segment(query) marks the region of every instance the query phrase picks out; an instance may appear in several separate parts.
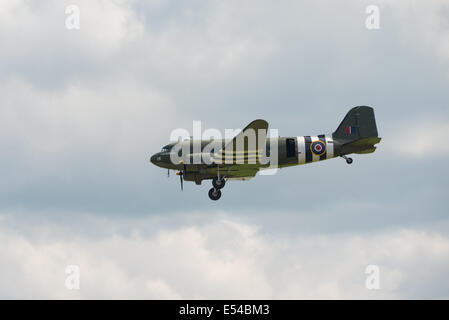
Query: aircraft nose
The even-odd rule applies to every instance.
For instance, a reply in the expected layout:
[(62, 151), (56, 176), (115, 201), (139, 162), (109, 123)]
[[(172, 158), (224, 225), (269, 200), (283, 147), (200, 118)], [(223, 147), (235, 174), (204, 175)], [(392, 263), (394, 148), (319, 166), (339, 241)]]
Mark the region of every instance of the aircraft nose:
[(159, 167), (165, 168), (166, 166), (166, 157), (161, 153), (157, 153), (152, 156), (151, 155), (150, 162), (153, 164)]
[(150, 161), (151, 163), (156, 164), (157, 160), (156, 161), (157, 155), (156, 153), (155, 155), (151, 156)]

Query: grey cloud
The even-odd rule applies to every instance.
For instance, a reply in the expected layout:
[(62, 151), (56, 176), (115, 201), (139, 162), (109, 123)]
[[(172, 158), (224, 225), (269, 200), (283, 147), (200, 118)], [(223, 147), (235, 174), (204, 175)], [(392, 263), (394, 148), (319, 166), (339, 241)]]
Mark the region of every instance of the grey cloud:
[[(65, 3), (56, 1), (34, 3), (17, 1), (2, 5), (0, 9), (0, 42), (0, 92), (2, 99), (0, 110), (0, 212), (6, 212), (20, 242), (27, 229), (19, 220), (33, 221), (43, 218), (52, 230), (86, 213), (107, 223), (109, 219), (154, 217), (150, 224), (155, 231), (170, 219), (169, 226), (198, 228), (209, 221), (206, 212), (214, 217), (224, 212), (227, 218), (249, 227), (255, 226), (276, 239), (284, 234), (292, 239), (301, 234), (304, 238), (327, 235), (333, 237), (342, 232), (350, 234), (368, 234), (377, 239), (380, 233), (403, 228), (412, 231), (414, 240), (423, 229), (434, 244), (447, 236), (445, 194), (447, 187), (447, 152), (434, 151), (425, 141), (408, 138), (426, 129), (425, 137), (437, 135), (431, 142), (443, 143), (448, 113), (448, 64), (445, 1), (431, 1), (424, 6), (415, 1), (411, 7), (399, 3), (381, 2), (381, 30), (369, 31), (364, 28), (366, 0), (346, 7), (329, 0), (314, 3), (259, 1), (197, 1), (187, 5), (172, 1), (158, 2), (114, 2), (78, 1), (82, 11), (81, 32), (72, 32), (64, 29)], [(172, 129), (180, 127), (191, 128), (192, 120), (203, 120), (203, 127), (237, 128), (256, 118), (264, 118), (283, 135), (318, 134), (334, 130), (350, 107), (363, 104), (375, 107), (379, 131), (383, 139), (374, 155), (354, 156), (355, 163), (350, 167), (338, 159), (323, 163), (282, 170), (275, 176), (259, 177), (247, 182), (229, 184), (218, 204), (207, 200), (208, 183), (200, 187), (188, 183), (181, 194), (177, 178), (166, 179), (166, 172), (148, 163), (149, 156), (167, 142)], [(433, 277), (423, 276), (423, 282), (394, 282), (399, 285), (387, 297), (419, 296), (421, 287), (428, 297), (448, 297)], [(173, 289), (166, 278), (148, 280), (155, 296), (171, 297), (199, 295), (212, 292), (189, 292), (188, 287)], [(339, 297), (339, 285), (330, 281), (311, 292), (320, 297), (333, 293)], [(264, 285), (259, 290), (269, 296), (279, 296), (270, 281), (261, 272)], [(444, 260), (435, 264), (435, 274), (444, 274)], [(125, 282), (127, 270), (118, 269), (118, 277)], [(82, 235), (89, 242), (97, 227)], [(62, 250), (67, 244), (63, 234), (59, 234)], [(233, 292), (216, 290), (216, 297)], [(330, 259), (324, 247), (322, 261)], [(408, 261), (413, 269), (417, 264), (417, 259)], [(90, 296), (101, 296), (102, 292), (91, 291)], [(45, 257), (50, 253), (42, 249), (39, 254)], [(126, 237), (132, 228), (123, 227)], [(299, 289), (291, 288), (294, 297)], [(216, 241), (218, 247), (228, 243)], [(418, 250), (414, 258), (424, 254)], [(380, 246), (389, 246), (386, 239)], [(198, 215), (185, 214), (195, 210)]]

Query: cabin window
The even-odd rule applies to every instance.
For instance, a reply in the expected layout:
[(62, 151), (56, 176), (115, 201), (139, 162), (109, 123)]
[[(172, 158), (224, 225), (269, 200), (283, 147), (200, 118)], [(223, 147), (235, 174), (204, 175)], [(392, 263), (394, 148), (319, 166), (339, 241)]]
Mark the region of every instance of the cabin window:
[(287, 138), (289, 139), (286, 139), (286, 151), (287, 157), (294, 157), (295, 155), (295, 140), (291, 138)]

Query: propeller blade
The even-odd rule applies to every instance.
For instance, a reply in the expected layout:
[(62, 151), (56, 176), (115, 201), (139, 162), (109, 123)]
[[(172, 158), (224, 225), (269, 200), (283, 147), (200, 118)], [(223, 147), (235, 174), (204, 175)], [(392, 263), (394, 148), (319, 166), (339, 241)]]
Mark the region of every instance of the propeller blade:
[(186, 171), (186, 165), (184, 164), (182, 160), (180, 160), (179, 164), (182, 165), (183, 165), (183, 171), (176, 172), (178, 173), (176, 174), (180, 176), (181, 189), (183, 192), (183, 175)]
[(183, 174), (182, 173), (179, 175), (180, 177), (181, 191), (183, 191)]
[(167, 176), (169, 179), (170, 175), (170, 169), (167, 169)]

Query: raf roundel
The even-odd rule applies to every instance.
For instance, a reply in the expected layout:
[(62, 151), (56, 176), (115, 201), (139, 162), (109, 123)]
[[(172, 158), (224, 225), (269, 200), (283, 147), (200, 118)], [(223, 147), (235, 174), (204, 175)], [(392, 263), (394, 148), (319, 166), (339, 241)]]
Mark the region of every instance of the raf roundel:
[(310, 148), (313, 154), (317, 155), (315, 156), (320, 156), (324, 154), (326, 151), (326, 145), (323, 141), (319, 140), (311, 143)]

